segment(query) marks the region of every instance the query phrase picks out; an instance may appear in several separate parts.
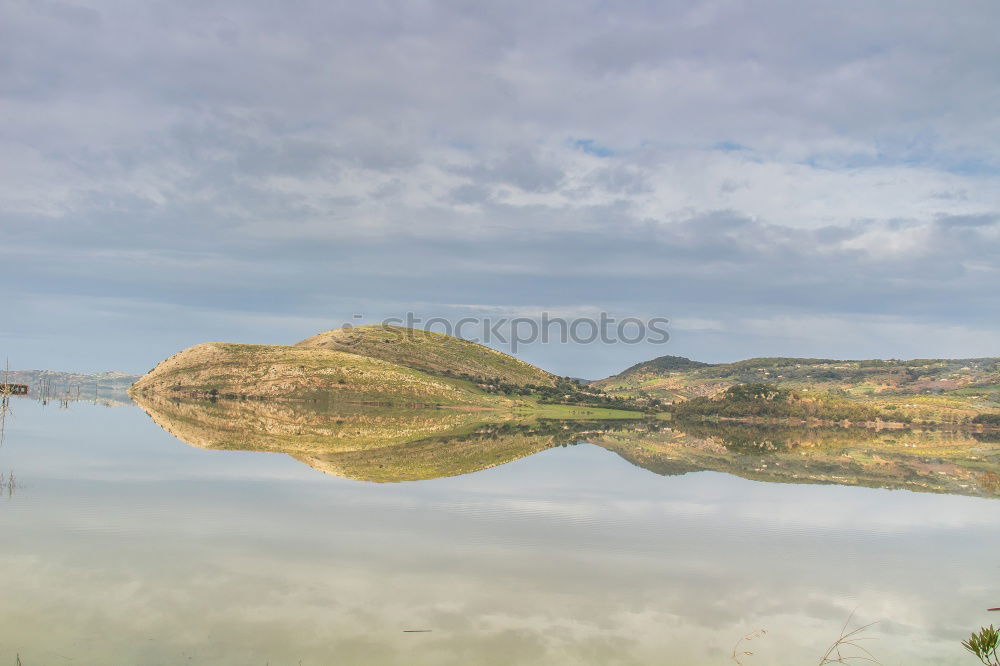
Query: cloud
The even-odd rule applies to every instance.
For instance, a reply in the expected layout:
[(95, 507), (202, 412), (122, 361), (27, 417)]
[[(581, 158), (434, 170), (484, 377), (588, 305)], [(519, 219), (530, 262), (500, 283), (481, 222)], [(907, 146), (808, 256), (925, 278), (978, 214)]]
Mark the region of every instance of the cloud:
[[(111, 299), (121, 317), (142, 317), (148, 308), (173, 308), (180, 326), (199, 307), (287, 318), (290, 323), (348, 315), (364, 302), (369, 312), (419, 304), (476, 303), (520, 310), (527, 304), (570, 310), (583, 306), (723, 324), (699, 331), (714, 357), (740, 354), (746, 347), (734, 329), (737, 318), (890, 316), (916, 324), (996, 331), (996, 297), (982, 286), (997, 278), (1000, 128), (993, 110), (1000, 102), (999, 47), (990, 30), (1000, 15), (995, 3), (976, 2), (959, 15), (928, 3), (906, 13), (867, 3), (808, 8), (789, 1), (754, 10), (716, 2), (625, 3), (610, 10), (564, 3), (391, 6), (306, 2), (291, 9), (265, 3), (220, 1), (127, 7), (110, 2), (13, 4), (0, 31), (0, 106), (7, 120), (0, 130), (0, 222), (4, 268), (15, 277), (18, 302)], [(18, 331), (78, 328), (78, 313), (51, 311), (46, 322), (22, 308)], [(117, 334), (97, 327), (67, 343), (85, 349)], [(44, 358), (8, 337), (15, 356), (37, 366)], [(120, 366), (109, 343), (92, 361)], [(142, 357), (127, 361), (144, 368), (157, 358)]]

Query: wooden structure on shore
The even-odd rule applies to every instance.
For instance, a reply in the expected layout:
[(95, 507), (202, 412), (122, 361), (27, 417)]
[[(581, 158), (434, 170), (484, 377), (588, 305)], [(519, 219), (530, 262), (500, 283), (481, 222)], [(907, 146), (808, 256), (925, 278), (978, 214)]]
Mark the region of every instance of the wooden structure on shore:
[(29, 386), (24, 384), (12, 384), (0, 383), (0, 395), (27, 395)]

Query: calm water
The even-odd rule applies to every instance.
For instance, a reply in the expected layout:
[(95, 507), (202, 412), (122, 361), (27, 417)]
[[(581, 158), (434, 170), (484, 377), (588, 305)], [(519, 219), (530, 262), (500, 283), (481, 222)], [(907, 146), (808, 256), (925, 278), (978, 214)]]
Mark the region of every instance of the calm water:
[(1000, 500), (844, 486), (766, 483), (712, 471), (664, 477), (632, 464), (611, 450), (587, 443), (548, 449), (503, 465), (455, 477), (400, 483), (371, 483), (325, 474), (283, 454), (201, 450), (173, 438), (139, 409), (74, 404), (67, 410), (16, 400), (0, 457), (0, 470), (15, 470), (18, 488), (0, 501), (1, 664), (69, 664), (371, 664), (375, 665), (566, 664), (731, 664), (730, 653), (740, 636), (761, 627), (769, 631), (744, 664), (815, 664), (853, 609), (859, 623), (878, 621), (865, 645), (885, 664), (971, 664), (958, 641), (992, 618), (985, 608), (1000, 604)]

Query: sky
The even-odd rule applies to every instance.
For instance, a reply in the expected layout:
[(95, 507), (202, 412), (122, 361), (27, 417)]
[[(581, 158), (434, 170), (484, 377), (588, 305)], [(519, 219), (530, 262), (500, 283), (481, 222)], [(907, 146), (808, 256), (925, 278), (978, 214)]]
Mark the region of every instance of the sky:
[(115, 1), (0, 0), (0, 259), (4, 274), (0, 314), (0, 351), (14, 368), (142, 372), (181, 348), (208, 340), (286, 344), (346, 323), (374, 323), (411, 312), (421, 317), (626, 317), (670, 319), (670, 341), (663, 344), (530, 344), (517, 355), (559, 374), (595, 378), (664, 353), (717, 362), (757, 356), (888, 358), (1000, 356), (1000, 39), (1000, 4), (993, 0), (844, 2), (639, 1), (377, 2), (223, 0)]

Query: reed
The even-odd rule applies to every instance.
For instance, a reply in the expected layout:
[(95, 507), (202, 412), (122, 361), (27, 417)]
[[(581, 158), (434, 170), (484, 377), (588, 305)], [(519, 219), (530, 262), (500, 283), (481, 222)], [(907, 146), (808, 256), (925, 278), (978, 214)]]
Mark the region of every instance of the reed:
[(0, 493), (5, 492), (7, 493), (8, 497), (12, 496), (18, 488), (18, 481), (12, 469), (5, 477), (4, 472), (0, 472)]
[(876, 664), (880, 663), (868, 650), (859, 644), (860, 641), (872, 638), (863, 636), (864, 632), (873, 626), (875, 622), (869, 623), (849, 631), (848, 628), (854, 616), (855, 611), (852, 611), (843, 625), (840, 635), (828, 649), (819, 662), (818, 666), (826, 666), (830, 664), (845, 664), (855, 661), (869, 662)]
[[(838, 637), (828, 648), (816, 666), (829, 666), (833, 664), (850, 664), (856, 662), (880, 663), (866, 648), (860, 645), (860, 641), (872, 639), (862, 635), (876, 623), (872, 622), (853, 629), (849, 628), (856, 612), (852, 611), (845, 622)], [(731, 660), (737, 664), (743, 666), (745, 658), (753, 656), (755, 652), (750, 649), (752, 641), (759, 640), (768, 633), (764, 628), (745, 635), (738, 640), (734, 646), (731, 655)]]
[(10, 403), (9, 372), (9, 360), (6, 360), (3, 372), (3, 380), (2, 382), (3, 388), (0, 392), (0, 448), (4, 443), (6, 419), (9, 412), (11, 412)]

